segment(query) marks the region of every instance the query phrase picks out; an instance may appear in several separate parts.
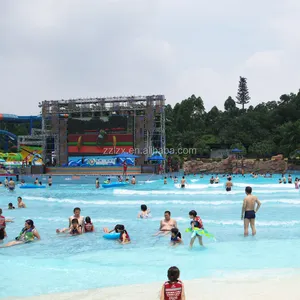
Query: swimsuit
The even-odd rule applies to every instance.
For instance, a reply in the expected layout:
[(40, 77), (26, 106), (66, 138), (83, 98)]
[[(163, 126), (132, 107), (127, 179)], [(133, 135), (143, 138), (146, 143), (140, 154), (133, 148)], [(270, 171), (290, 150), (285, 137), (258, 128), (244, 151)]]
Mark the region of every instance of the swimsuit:
[(164, 283), (164, 299), (167, 300), (180, 300), (182, 297), (182, 283), (179, 279), (178, 281), (173, 283), (169, 281)]
[(175, 237), (171, 236), (171, 242), (172, 242), (176, 243), (181, 241), (177, 240), (180, 238), (181, 240), (181, 234), (179, 231)]
[(226, 187), (226, 191), (228, 192), (231, 191), (231, 187)]
[(84, 227), (86, 232), (92, 232), (93, 230), (93, 224), (91, 223), (86, 223)]
[(251, 211), (246, 211), (245, 214), (244, 218), (247, 219), (251, 220), (249, 219), (255, 219), (256, 215), (255, 217), (255, 211), (253, 210)]
[(181, 188), (185, 188), (185, 184), (181, 184)]

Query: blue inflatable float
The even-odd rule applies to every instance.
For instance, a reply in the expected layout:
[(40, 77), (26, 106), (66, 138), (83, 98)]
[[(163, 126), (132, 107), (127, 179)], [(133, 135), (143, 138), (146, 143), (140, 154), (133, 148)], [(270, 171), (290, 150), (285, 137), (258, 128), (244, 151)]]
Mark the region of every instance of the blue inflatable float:
[(129, 184), (125, 182), (111, 182), (113, 183), (108, 183), (102, 184), (102, 187), (105, 188), (109, 188), (123, 186)]
[(45, 186), (41, 185), (30, 184), (26, 184), (24, 185), (20, 185), (20, 188), (23, 189), (37, 189), (44, 188), (47, 186), (43, 185)]
[(120, 238), (120, 233), (112, 232), (113, 233), (108, 233), (103, 235), (104, 238), (107, 239), (115, 240)]

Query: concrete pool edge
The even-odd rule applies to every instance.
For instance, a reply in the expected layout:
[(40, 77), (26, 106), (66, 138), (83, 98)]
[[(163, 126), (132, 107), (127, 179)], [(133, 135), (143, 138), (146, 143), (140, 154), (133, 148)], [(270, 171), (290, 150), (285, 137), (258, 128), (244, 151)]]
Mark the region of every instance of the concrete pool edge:
[[(188, 280), (182, 279), (185, 285), (186, 293), (186, 299), (196, 299), (200, 297), (203, 300), (220, 299), (241, 300), (256, 300), (269, 299), (278, 300), (283, 298), (291, 300), (300, 299), (300, 290), (297, 288), (300, 280), (300, 269), (265, 269), (263, 270), (254, 270), (230, 274), (224, 277), (216, 277)], [(82, 300), (100, 300), (98, 299), (113, 300), (121, 299), (128, 300), (150, 300), (159, 299), (160, 290), (163, 282), (156, 282), (158, 283), (141, 284), (111, 287), (64, 293), (51, 294), (29, 297), (15, 297), (1, 298), (4, 300), (53, 300), (53, 298), (57, 300), (70, 300), (78, 297)]]

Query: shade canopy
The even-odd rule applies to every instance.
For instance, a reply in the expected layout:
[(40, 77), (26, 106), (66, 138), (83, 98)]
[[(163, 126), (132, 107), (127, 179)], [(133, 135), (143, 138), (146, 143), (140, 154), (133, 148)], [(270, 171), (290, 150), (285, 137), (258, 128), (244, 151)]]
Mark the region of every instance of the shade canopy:
[(148, 160), (157, 161), (162, 161), (166, 159), (161, 156), (155, 155), (150, 157), (149, 156)]
[(139, 156), (126, 152), (122, 152), (124, 153), (119, 154), (113, 157), (116, 158), (127, 159), (131, 159), (138, 158)]
[(244, 151), (237, 148), (234, 149), (232, 149), (231, 152), (234, 153), (240, 153)]

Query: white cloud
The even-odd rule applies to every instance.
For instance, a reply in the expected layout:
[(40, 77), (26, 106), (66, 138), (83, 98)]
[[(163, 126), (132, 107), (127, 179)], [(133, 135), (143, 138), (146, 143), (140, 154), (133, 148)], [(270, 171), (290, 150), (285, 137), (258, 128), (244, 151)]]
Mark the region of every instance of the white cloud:
[(1, 113), (12, 113), (23, 114), (38, 113), (37, 102), (46, 99), (56, 99), (77, 97), (152, 94), (165, 94), (168, 102), (173, 104), (193, 94), (202, 97), (208, 110), (215, 105), (222, 108), (225, 100), (229, 95), (236, 96), (239, 75), (247, 77), (253, 104), (278, 98), (282, 94), (298, 90), (300, 79), (298, 54), (300, 50), (300, 43), (298, 31), (300, 24), (298, 15), (300, 4), (299, 0), (268, 0), (243, 3), (239, 0), (218, 1), (191, 0), (187, 1), (177, 0), (85, 0), (66, 0), (62, 1), (48, 0), (30, 0), (26, 1), (0, 1), (0, 97)]

